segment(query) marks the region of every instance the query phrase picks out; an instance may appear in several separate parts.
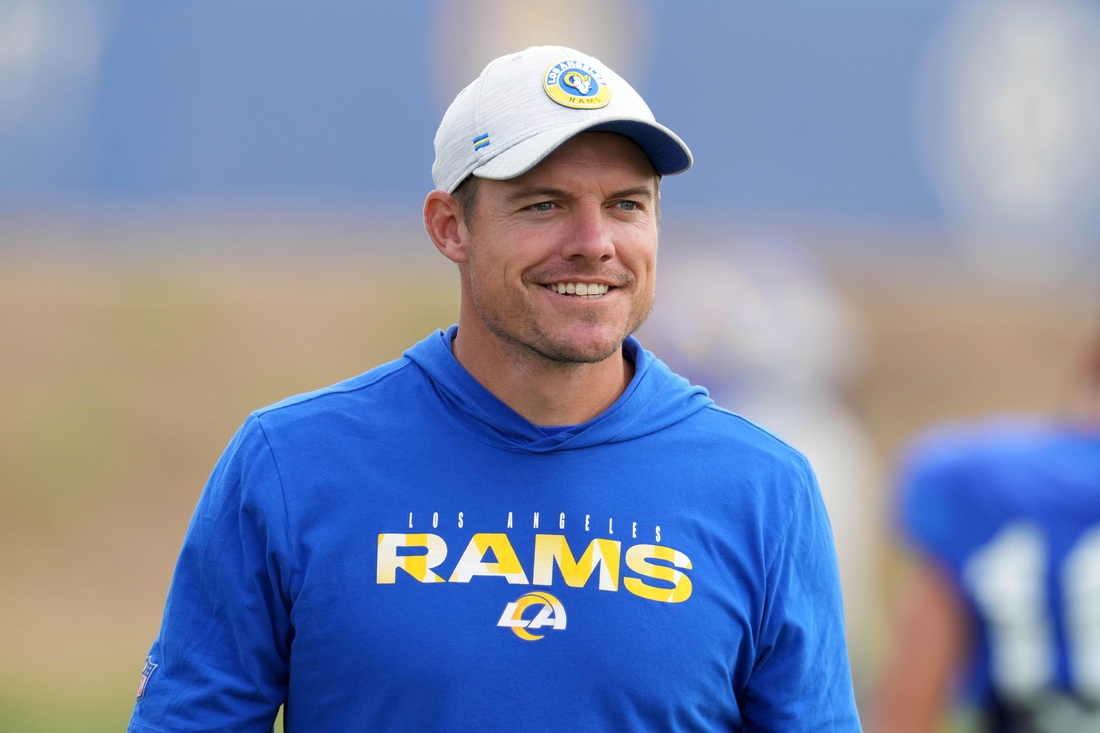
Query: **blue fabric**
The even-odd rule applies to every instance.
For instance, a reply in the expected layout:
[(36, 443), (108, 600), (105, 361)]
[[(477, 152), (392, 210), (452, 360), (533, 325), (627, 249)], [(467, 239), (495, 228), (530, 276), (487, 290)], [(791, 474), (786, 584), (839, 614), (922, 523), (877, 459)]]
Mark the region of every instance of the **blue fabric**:
[[(1100, 434), (1035, 418), (1006, 415), (976, 423), (937, 427), (915, 442), (900, 477), (899, 519), (905, 534), (918, 551), (938, 566), (955, 585), (971, 616), (977, 639), (967, 663), (962, 695), (965, 700), (992, 711), (1014, 702), (995, 669), (993, 619), (1019, 620), (1034, 617), (1043, 619), (1027, 632), (1039, 640), (1053, 661), (1045, 692), (1075, 696), (1081, 693), (1073, 672), (1074, 651), (1067, 637), (1066, 580), (1066, 558), (1092, 534), (1100, 531)], [(978, 561), (1014, 530), (1025, 529), (1038, 551), (1038, 571), (1030, 573), (1018, 553), (1008, 562), (1013, 586), (1003, 593), (987, 592), (983, 599), (977, 591), (982, 578)], [(1021, 601), (1020, 584), (1032, 577), (1042, 592), (1036, 599)], [(1021, 602), (1036, 613), (1021, 617)], [(1001, 710), (995, 716), (1011, 716), (1017, 713)]]
[[(267, 731), (284, 699), (289, 731), (595, 731), (858, 731), (843, 631), (839, 586), (830, 527), (811, 469), (803, 457), (769, 433), (722, 409), (630, 339), (626, 345), (637, 371), (626, 391), (604, 414), (570, 431), (547, 436), (484, 389), (455, 360), (448, 345), (452, 333), (437, 332), (393, 362), (333, 387), (287, 400), (249, 416), (218, 464), (194, 514), (172, 583), (160, 635), (149, 653), (156, 666), (134, 711), (130, 731)], [(569, 572), (544, 549), (561, 542), (577, 564)], [(431, 555), (425, 536), (446, 544), (445, 561)], [(525, 599), (535, 604), (509, 617), (510, 605)], [(461, 579), (460, 566), (490, 573)], [(483, 552), (475, 537), (494, 541)], [(528, 627), (500, 626), (507, 618)]]
[(554, 426), (541, 426), (537, 426), (541, 432), (548, 437), (556, 435), (561, 433), (573, 431), (574, 425)]

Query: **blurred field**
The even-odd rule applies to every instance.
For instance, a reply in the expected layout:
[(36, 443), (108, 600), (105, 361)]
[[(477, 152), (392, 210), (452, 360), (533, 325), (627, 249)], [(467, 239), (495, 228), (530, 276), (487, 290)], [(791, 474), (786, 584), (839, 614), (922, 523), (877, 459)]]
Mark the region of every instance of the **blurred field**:
[[(449, 268), (356, 262), (325, 265), (221, 263), (62, 264), (0, 257), (0, 579), (0, 731), (122, 730), (129, 714), (140, 668), (158, 626), (172, 567), (190, 514), (208, 473), (230, 436), (251, 410), (290, 395), (338, 381), (398, 356), (411, 343), (457, 318), (457, 282)], [(870, 365), (851, 397), (885, 461), (911, 431), (933, 420), (999, 409), (1050, 409), (1065, 397), (1077, 344), (1091, 322), (1087, 304), (1072, 296), (1030, 295), (976, 286), (956, 277), (861, 278), (840, 274), (842, 290), (864, 319), (870, 346)]]
[(1100, 334), (1094, 295), (1074, 288), (1056, 292), (1023, 291), (989, 285), (953, 273), (902, 277), (882, 276), (853, 279), (840, 276), (840, 285), (865, 322), (870, 348), (868, 370), (851, 397), (854, 405), (863, 417), (882, 456), (888, 460), (913, 431), (933, 421), (1005, 410), (1039, 412), (1063, 409), (1070, 397), (1083, 345)]
[(413, 339), (454, 321), (458, 294), (450, 272), (405, 271), (387, 268), (227, 266), (205, 268), (150, 264), (126, 267), (49, 265), (2, 261), (0, 269), (0, 556), (0, 730), (75, 730), (122, 729), (128, 716), (142, 662), (156, 631), (173, 564), (192, 509), (210, 469), (231, 435), (251, 410), (295, 393), (326, 385), (400, 355)]

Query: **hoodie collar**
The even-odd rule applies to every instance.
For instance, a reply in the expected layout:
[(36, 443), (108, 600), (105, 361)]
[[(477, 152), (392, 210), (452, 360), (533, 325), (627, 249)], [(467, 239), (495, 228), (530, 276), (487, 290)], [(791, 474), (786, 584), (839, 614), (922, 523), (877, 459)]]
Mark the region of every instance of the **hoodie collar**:
[(609, 408), (595, 418), (561, 433), (548, 436), (490, 392), (468, 373), (453, 355), (450, 345), (458, 326), (452, 326), (446, 331), (437, 331), (405, 352), (405, 357), (417, 364), (432, 382), (446, 409), (484, 440), (502, 447), (539, 453), (588, 447), (599, 444), (625, 441), (655, 432), (678, 422), (713, 403), (703, 388), (691, 386), (687, 381), (672, 372), (632, 336), (624, 342), (624, 349), (635, 365), (635, 374), (625, 390)]

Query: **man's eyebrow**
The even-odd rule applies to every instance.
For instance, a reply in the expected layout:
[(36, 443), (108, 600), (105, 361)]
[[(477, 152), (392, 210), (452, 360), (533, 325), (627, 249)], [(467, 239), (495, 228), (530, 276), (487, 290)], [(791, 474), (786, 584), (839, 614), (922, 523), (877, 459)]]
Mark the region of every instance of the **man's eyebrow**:
[(637, 187), (619, 191), (612, 194), (607, 198), (613, 199), (645, 197), (652, 199), (654, 196), (654, 190), (649, 187)]
[(505, 201), (509, 204), (513, 204), (533, 198), (554, 198), (559, 199), (569, 197), (565, 190), (548, 187), (532, 187), (518, 190), (508, 195)]

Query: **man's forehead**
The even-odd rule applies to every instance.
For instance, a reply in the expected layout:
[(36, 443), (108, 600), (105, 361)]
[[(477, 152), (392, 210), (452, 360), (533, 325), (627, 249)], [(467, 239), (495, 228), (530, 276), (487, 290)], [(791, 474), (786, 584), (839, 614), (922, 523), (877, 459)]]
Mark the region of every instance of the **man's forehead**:
[(526, 185), (548, 177), (559, 177), (564, 173), (582, 175), (601, 170), (612, 172), (628, 177), (657, 180), (657, 175), (649, 158), (639, 145), (625, 136), (609, 132), (583, 132), (565, 142), (529, 171), (518, 177), (505, 182)]

